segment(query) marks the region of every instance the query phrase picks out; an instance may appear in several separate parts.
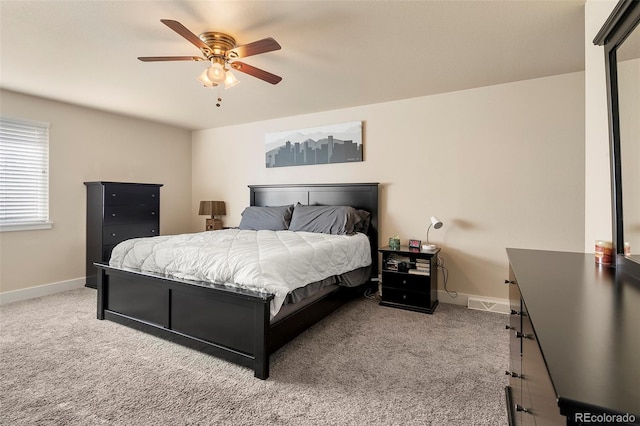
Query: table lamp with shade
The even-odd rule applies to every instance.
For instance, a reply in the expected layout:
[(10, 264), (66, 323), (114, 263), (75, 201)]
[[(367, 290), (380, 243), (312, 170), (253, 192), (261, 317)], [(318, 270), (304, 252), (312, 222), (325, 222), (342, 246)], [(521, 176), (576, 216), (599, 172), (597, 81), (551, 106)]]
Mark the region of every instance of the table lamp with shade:
[(429, 243), (429, 232), (432, 227), (435, 229), (440, 229), (443, 225), (442, 221), (440, 221), (437, 217), (433, 216), (430, 219), (430, 223), (428, 228), (427, 231), (427, 239), (426, 243), (422, 247), (423, 250), (434, 250), (438, 247), (437, 246)]
[(226, 213), (225, 205), (224, 201), (201, 201), (199, 208), (199, 215), (211, 215), (211, 217), (206, 219), (206, 230), (218, 230), (223, 228), (223, 224), (221, 219), (214, 217), (216, 216), (225, 215)]

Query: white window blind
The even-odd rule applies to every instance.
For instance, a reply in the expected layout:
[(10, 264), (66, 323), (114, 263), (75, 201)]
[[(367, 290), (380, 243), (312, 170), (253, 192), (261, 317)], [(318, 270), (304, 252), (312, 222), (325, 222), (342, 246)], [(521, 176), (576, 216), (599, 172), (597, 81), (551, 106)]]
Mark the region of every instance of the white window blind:
[(48, 153), (49, 149), (49, 124), (19, 120), (4, 117), (0, 117), (0, 230), (36, 229), (50, 226), (42, 226), (49, 224), (49, 195), (48, 191), (49, 171)]

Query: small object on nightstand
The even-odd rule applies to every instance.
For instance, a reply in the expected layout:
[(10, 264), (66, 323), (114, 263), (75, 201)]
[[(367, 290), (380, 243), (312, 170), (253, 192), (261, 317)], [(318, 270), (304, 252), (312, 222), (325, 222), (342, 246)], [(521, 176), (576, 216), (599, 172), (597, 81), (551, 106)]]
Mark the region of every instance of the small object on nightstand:
[(420, 240), (410, 239), (408, 245), (410, 249), (420, 249), (421, 245), (421, 241)]
[(224, 201), (201, 201), (199, 208), (199, 215), (211, 215), (211, 218), (206, 218), (206, 230), (218, 230), (223, 228), (222, 220), (215, 217), (217, 215), (225, 215), (226, 213), (225, 205)]
[(395, 236), (390, 238), (389, 239), (389, 245), (390, 249), (395, 250), (401, 249), (400, 248), (400, 240), (399, 236)]

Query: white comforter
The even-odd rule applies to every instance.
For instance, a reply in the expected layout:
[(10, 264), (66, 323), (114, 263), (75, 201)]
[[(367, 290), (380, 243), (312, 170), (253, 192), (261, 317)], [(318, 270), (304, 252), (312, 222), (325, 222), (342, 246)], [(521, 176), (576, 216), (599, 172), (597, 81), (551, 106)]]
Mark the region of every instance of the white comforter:
[(283, 303), (288, 292), (316, 281), (363, 267), (371, 265), (371, 252), (368, 238), (363, 233), (349, 236), (287, 231), (256, 231), (230, 229), (189, 234), (132, 239), (120, 243), (113, 250), (109, 264), (114, 267), (127, 268), (162, 274), (181, 279), (202, 281), (240, 287), (275, 294), (270, 309), (271, 318), (276, 315)]

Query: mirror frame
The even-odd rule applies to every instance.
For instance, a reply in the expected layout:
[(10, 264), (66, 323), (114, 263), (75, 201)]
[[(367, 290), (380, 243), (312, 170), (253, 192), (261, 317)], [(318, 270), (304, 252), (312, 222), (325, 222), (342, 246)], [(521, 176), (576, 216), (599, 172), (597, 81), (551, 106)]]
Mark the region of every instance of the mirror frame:
[(620, 0), (592, 42), (596, 45), (604, 46), (609, 126), (612, 209), (612, 225), (613, 247), (616, 258), (616, 268), (635, 277), (640, 278), (640, 264), (624, 256), (624, 249), (622, 183), (620, 148), (620, 132), (617, 69), (617, 50), (620, 46), (640, 23), (640, 1), (634, 0)]

